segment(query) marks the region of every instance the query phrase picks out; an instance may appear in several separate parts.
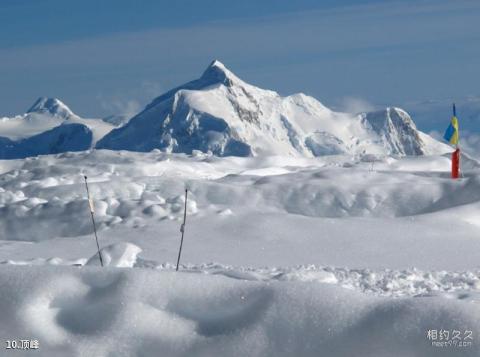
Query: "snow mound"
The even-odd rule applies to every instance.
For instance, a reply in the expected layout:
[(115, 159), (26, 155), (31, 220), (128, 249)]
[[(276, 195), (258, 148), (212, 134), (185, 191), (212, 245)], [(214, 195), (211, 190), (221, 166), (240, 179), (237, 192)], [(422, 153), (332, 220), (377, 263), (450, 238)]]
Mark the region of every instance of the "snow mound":
[[(464, 295), (464, 298), (472, 301), (479, 302), (480, 276), (480, 271), (476, 270), (472, 271), (430, 271), (413, 268), (401, 270), (389, 269), (373, 269), (369, 268), (357, 269), (337, 267), (309, 265), (303, 265), (292, 267), (238, 267), (216, 263), (200, 264), (201, 265), (187, 264), (181, 265), (181, 270), (189, 272), (224, 276), (235, 279), (251, 281), (292, 281), (331, 284), (375, 296), (396, 297), (413, 297), (436, 296), (454, 297)], [(164, 271), (173, 271), (176, 266), (166, 263), (161, 264), (140, 259), (135, 266), (152, 268)]]
[(154, 149), (170, 152), (191, 154), (196, 151), (210, 152), (218, 156), (235, 156), (284, 155), (309, 157), (340, 154), (360, 154), (365, 153), (403, 156), (407, 155), (440, 154), (450, 150), (446, 146), (418, 131), (413, 121), (405, 111), (397, 108), (388, 108), (384, 111), (357, 115), (333, 112), (315, 99), (300, 93), (283, 98), (275, 92), (258, 88), (241, 80), (218, 60), (212, 62), (200, 78), (173, 89), (155, 99), (143, 110), (122, 127), (113, 130), (97, 143), (97, 148), (148, 152)]
[(396, 299), (368, 296), (330, 285), (295, 282), (276, 282), (244, 281), (223, 276), (188, 273), (169, 273), (143, 269), (121, 270), (109, 268), (25, 267), (4, 266), (0, 271), (1, 297), (0, 332), (2, 336), (26, 336), (39, 341), (39, 349), (34, 352), (40, 356), (63, 355), (94, 356), (146, 356), (162, 354), (168, 356), (211, 356), (215, 355), (236, 356), (359, 356), (479, 356), (479, 345), (474, 342), (466, 347), (434, 347), (426, 336), (429, 330), (461, 330), (462, 338), (465, 331), (472, 331), (474, 339), (480, 332), (480, 309), (478, 304), (463, 300), (437, 297), (407, 298)]
[(240, 219), (246, 214), (256, 214), (259, 219), (267, 214), (318, 218), (340, 218), (363, 217), (374, 219), (438, 214), (453, 215), (463, 222), (474, 223), (480, 196), (479, 164), (474, 160), (469, 161), (472, 171), (465, 171), (463, 180), (452, 181), (449, 177), (450, 160), (443, 156), (434, 156), (396, 159), (379, 156), (363, 156), (359, 157), (341, 156), (305, 159), (278, 157), (220, 158), (204, 155), (189, 157), (179, 154), (116, 152), (103, 150), (61, 154), (8, 162), (0, 160), (0, 168), (5, 167), (5, 172), (0, 173), (0, 215), (0, 236), (5, 240), (42, 241), (62, 237), (75, 237), (93, 234), (83, 176), (88, 175), (99, 233), (114, 227), (129, 229), (145, 228), (153, 225), (178, 224), (183, 214), (185, 188), (190, 189), (187, 212), (190, 217), (221, 219), (225, 222)]
[[(123, 267), (133, 267), (135, 264), (137, 259), (137, 255), (143, 250), (134, 244), (130, 243), (122, 242), (120, 243), (113, 244), (103, 248), (100, 251), (104, 266)], [(93, 266), (100, 266), (100, 261), (98, 253), (97, 253), (89, 259), (86, 263), (86, 265)]]

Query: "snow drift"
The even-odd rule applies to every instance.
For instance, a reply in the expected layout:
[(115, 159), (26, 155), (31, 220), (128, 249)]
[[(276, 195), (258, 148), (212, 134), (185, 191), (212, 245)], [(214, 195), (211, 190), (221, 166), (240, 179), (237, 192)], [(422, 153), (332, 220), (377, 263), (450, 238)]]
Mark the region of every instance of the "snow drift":
[(311, 157), (315, 156), (339, 154), (356, 154), (421, 155), (428, 153), (442, 153), (448, 151), (448, 147), (430, 138), (424, 139), (428, 135), (419, 133), (413, 121), (405, 111), (397, 108), (388, 108), (384, 111), (358, 115), (333, 112), (311, 97), (301, 94), (282, 97), (275, 92), (261, 89), (244, 82), (218, 61), (213, 61), (200, 78), (173, 89), (158, 97), (124, 126), (113, 130), (97, 143), (97, 147), (116, 150), (149, 151), (156, 148), (169, 152), (191, 153), (195, 150), (206, 152), (210, 151), (216, 156), (251, 156), (269, 154)]
[[(121, 243), (113, 244), (103, 248), (99, 251), (102, 258), (103, 266), (118, 267), (133, 267), (137, 259), (137, 255), (143, 250), (134, 244), (130, 243), (125, 243)], [(86, 265), (101, 266), (100, 261), (98, 253), (89, 259), (86, 263)]]
[(465, 330), (472, 331), (474, 340), (480, 332), (480, 307), (466, 299), (447, 299), (438, 297), (404, 298), (395, 299), (371, 296), (321, 283), (247, 281), (216, 275), (163, 272), (141, 269), (42, 267), (4, 267), (0, 271), (0, 335), (10, 339), (21, 337), (39, 340), (38, 356), (161, 356), (309, 356), (404, 357), (417, 355), (426, 356), (479, 356), (479, 346), (475, 341), (468, 347), (433, 348), (427, 337), (428, 329), (461, 330), (462, 338)]

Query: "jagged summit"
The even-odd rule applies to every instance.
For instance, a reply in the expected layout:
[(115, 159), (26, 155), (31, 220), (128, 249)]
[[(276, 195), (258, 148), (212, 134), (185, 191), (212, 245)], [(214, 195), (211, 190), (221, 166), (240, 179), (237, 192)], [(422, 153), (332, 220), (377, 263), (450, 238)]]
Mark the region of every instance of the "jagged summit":
[(215, 85), (225, 85), (226, 87), (230, 87), (235, 83), (241, 86), (249, 85), (239, 78), (222, 63), (218, 60), (213, 60), (203, 73), (200, 78), (197, 79), (178, 86), (154, 99), (145, 109), (147, 110), (162, 102), (171, 99), (179, 90), (202, 90)]
[(33, 113), (48, 114), (66, 119), (72, 117), (76, 116), (63, 102), (56, 98), (39, 97), (37, 100), (27, 112), (28, 113)]
[(207, 70), (211, 68), (216, 68), (220, 69), (224, 71), (228, 71), (228, 70), (224, 64), (220, 61), (218, 59), (214, 59), (210, 64), (207, 69)]
[(232, 86), (235, 81), (242, 81), (236, 76), (228, 69), (226, 67), (223, 63), (218, 60), (213, 60), (204, 72), (200, 78), (207, 83), (219, 83), (223, 84), (228, 87)]
[(380, 137), (386, 149), (391, 152), (401, 155), (421, 155), (425, 153), (425, 144), (419, 134), (415, 124), (407, 112), (399, 108), (393, 107), (388, 107), (383, 110), (360, 114), (367, 126)]

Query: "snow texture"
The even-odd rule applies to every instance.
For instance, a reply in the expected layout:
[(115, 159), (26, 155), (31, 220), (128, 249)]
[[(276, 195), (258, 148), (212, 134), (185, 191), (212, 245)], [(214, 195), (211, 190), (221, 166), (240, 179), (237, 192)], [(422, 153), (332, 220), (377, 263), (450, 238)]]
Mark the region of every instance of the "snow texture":
[(3, 267), (0, 271), (1, 296), (0, 335), (9, 337), (20, 336), (39, 340), (40, 349), (26, 352), (41, 356), (65, 355), (74, 356), (211, 356), (215, 355), (232, 356), (376, 356), (478, 356), (480, 350), (477, 344), (462, 348), (433, 348), (427, 337), (427, 331), (433, 329), (472, 331), (475, 337), (480, 331), (480, 308), (468, 298), (447, 299), (436, 297), (408, 298), (395, 299), (369, 296), (328, 284), (287, 281), (281, 282), (249, 281), (217, 275), (207, 275), (188, 272), (178, 273), (139, 269), (44, 267)]
[[(143, 250), (135, 245), (131, 243), (116, 243), (118, 244), (113, 244), (101, 249), (100, 254), (102, 258), (102, 262), (103, 266), (122, 267), (133, 267), (137, 259), (137, 255)], [(86, 263), (86, 265), (90, 265), (97, 266), (101, 265), (100, 259), (98, 253), (89, 259)]]

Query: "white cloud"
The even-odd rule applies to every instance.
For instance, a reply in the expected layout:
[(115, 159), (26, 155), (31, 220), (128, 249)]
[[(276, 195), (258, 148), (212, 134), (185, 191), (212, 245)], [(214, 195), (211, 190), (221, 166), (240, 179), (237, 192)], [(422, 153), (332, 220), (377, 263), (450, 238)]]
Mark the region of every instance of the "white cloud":
[(130, 118), (141, 111), (152, 99), (162, 94), (164, 91), (159, 83), (151, 81), (142, 81), (139, 86), (130, 89), (122, 92), (117, 91), (111, 94), (107, 94), (101, 93), (96, 96), (96, 98), (103, 110), (108, 113), (114, 115), (124, 115)]
[(128, 100), (122, 99), (118, 97), (111, 97), (113, 96), (106, 97), (102, 95), (98, 95), (97, 98), (100, 102), (100, 106), (107, 112), (111, 113), (113, 115), (123, 115), (131, 117), (140, 111), (142, 106), (139, 101), (133, 100)]
[(467, 131), (465, 132), (461, 132), (462, 138), (461, 136), (461, 141), (460, 143), (462, 148), (476, 158), (480, 158), (480, 134)]
[(376, 110), (376, 106), (370, 103), (364, 99), (357, 97), (345, 97), (340, 100), (339, 110), (343, 112), (350, 113), (355, 113), (368, 112)]

